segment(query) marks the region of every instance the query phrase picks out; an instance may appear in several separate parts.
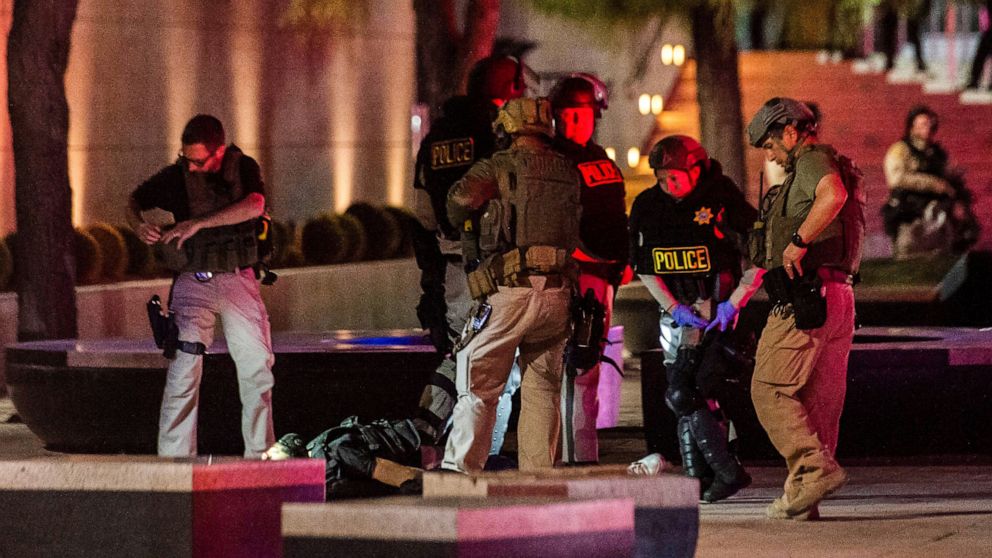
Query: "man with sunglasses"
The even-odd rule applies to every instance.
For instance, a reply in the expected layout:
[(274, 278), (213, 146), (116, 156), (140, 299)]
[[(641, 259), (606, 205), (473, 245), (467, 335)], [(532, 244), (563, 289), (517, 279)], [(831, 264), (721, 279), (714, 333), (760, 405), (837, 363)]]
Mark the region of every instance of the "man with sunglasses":
[(168, 309), (174, 312), (178, 335), (177, 350), (169, 365), (159, 421), (158, 455), (171, 457), (196, 456), (198, 391), (202, 372), (202, 355), (212, 342), (215, 319), (220, 316), (229, 351), (236, 365), (242, 406), (242, 430), (246, 457), (259, 457), (274, 441), (271, 398), (273, 357), (268, 316), (261, 298), (254, 268), (258, 262), (256, 221), (265, 212), (265, 198), (259, 165), (234, 145), (226, 145), (222, 123), (213, 116), (201, 114), (188, 121), (181, 136), (182, 147), (177, 162), (162, 169), (132, 192), (127, 213), (129, 221), (143, 242), (154, 245), (175, 275)]
[(802, 520), (818, 518), (818, 502), (845, 484), (848, 475), (835, 459), (841, 413), (846, 391), (847, 362), (854, 334), (854, 309), (853, 278), (859, 267), (864, 236), (864, 195), (857, 167), (831, 147), (818, 142), (815, 116), (803, 102), (778, 96), (765, 102), (746, 127), (750, 145), (764, 150), (766, 158), (782, 165), (786, 171), (784, 184), (767, 192), (751, 246), (751, 260), (766, 271), (763, 282), (773, 306), (759, 343), (751, 389), (756, 414), (774, 446), (787, 462), (788, 471), (783, 494), (766, 509), (768, 518)]

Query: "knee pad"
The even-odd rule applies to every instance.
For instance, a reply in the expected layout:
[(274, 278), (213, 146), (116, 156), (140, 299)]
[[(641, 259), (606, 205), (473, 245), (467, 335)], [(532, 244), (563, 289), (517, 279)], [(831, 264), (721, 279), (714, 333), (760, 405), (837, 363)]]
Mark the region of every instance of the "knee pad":
[(686, 416), (704, 407), (704, 401), (695, 389), (671, 386), (666, 391), (665, 396), (665, 400), (668, 407), (678, 416)]

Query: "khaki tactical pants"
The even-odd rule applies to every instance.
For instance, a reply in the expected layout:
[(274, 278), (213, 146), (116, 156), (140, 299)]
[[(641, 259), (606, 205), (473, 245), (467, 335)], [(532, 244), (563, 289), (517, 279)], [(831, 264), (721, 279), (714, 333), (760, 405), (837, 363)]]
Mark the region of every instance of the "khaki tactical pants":
[(825, 290), (828, 310), (825, 324), (818, 329), (805, 331), (796, 330), (794, 316), (772, 311), (758, 345), (755, 371), (752, 380), (752, 398), (757, 415), (773, 444), (786, 461), (789, 472), (785, 484), (785, 494), (793, 494), (801, 484), (816, 480), (840, 467), (834, 459), (839, 433), (839, 423), (846, 393), (847, 364), (854, 332), (854, 299), (852, 287), (843, 283), (825, 282)]
[[(271, 370), (274, 360), (271, 344), (269, 319), (253, 271), (249, 269), (233, 273), (217, 273), (207, 282), (199, 282), (192, 273), (182, 273), (177, 279), (172, 292), (171, 310), (175, 311), (180, 341), (199, 342), (208, 347), (212, 344), (216, 317), (220, 316), (229, 352), (236, 365), (242, 409), (241, 423), (245, 447), (244, 457), (257, 457), (275, 442), (272, 414), (271, 392), (274, 382)], [(197, 410), (203, 357), (179, 351), (169, 367), (159, 420), (158, 455), (172, 457), (195, 456), (197, 452)]]
[(489, 453), (498, 399), (503, 392), (518, 348), (522, 375), (521, 409), (517, 434), (520, 470), (552, 467), (556, 459), (560, 426), (559, 408), (564, 347), (570, 332), (569, 310), (571, 291), (569, 287), (544, 288), (545, 277), (530, 277), (531, 287), (501, 287), (487, 298), (493, 309), (487, 323), (457, 355), (457, 380), (458, 400), (453, 412), (453, 426), (448, 441), (443, 464), (444, 469), (475, 473), (483, 469)]

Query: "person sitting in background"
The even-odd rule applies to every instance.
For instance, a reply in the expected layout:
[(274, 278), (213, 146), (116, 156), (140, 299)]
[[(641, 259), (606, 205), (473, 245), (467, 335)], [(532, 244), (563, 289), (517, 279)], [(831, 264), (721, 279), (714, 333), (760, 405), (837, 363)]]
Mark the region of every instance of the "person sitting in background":
[(964, 251), (977, 240), (979, 227), (971, 208), (971, 196), (960, 175), (947, 171), (948, 154), (934, 138), (938, 127), (937, 114), (929, 108), (921, 105), (912, 109), (907, 115), (904, 136), (889, 148), (884, 161), (884, 170), (890, 196), (882, 211), (886, 232), (893, 240), (893, 258), (904, 259), (917, 255)]

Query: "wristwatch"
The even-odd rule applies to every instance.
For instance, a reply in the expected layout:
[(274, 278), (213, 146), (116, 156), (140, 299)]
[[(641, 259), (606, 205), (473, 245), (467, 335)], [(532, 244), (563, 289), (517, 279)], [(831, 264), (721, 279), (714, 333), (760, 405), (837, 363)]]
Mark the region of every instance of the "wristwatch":
[(804, 249), (809, 247), (809, 244), (803, 241), (803, 239), (798, 232), (793, 234), (791, 239), (791, 243), (800, 248)]

